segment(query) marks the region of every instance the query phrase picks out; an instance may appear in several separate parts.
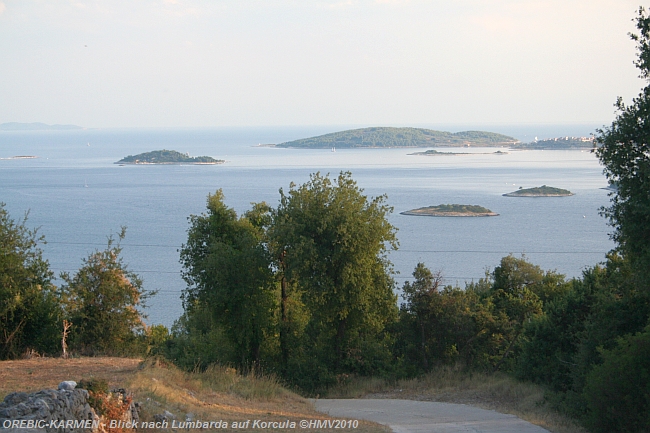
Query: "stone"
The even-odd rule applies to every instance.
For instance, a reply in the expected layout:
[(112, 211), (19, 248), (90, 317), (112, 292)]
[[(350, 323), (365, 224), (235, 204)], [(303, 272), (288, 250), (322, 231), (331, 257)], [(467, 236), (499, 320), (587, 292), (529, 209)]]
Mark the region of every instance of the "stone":
[(61, 390), (74, 390), (77, 384), (75, 381), (63, 381), (58, 385), (58, 389)]

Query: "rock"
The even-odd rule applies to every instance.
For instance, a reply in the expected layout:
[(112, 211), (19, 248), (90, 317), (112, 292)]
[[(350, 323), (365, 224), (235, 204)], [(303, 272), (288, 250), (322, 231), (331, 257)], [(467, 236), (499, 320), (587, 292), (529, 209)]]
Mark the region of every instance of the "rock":
[(58, 385), (58, 389), (61, 390), (74, 390), (77, 384), (75, 381), (63, 381)]
[(158, 414), (154, 415), (154, 421), (157, 422), (165, 422), (163, 421), (169, 422), (172, 420), (176, 419), (176, 416), (172, 413), (166, 410), (161, 414)]

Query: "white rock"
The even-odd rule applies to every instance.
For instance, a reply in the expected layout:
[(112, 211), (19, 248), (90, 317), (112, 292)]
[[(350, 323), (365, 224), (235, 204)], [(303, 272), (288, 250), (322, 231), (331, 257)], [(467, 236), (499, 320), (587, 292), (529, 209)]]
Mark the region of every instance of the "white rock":
[(63, 381), (58, 385), (58, 389), (61, 390), (74, 390), (77, 384), (75, 381)]

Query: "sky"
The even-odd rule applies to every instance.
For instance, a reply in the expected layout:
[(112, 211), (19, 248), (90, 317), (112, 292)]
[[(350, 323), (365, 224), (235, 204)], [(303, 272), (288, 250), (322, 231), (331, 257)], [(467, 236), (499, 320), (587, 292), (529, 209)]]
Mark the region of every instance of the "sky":
[(619, 95), (629, 102), (645, 84), (633, 64), (637, 52), (627, 33), (635, 31), (633, 20), (641, 3), (635, 0), (187, 0), (0, 0), (0, 122), (38, 122), (96, 127), (201, 127), (322, 125), (411, 126), (441, 124), (504, 124), (611, 123), (614, 117), (614, 103)]

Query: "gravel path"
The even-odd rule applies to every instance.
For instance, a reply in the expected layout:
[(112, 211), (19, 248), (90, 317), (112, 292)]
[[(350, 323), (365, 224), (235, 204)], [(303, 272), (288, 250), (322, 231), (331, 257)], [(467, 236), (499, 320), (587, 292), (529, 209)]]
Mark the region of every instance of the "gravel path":
[(522, 420), (513, 415), (502, 414), (497, 412), (460, 404), (392, 399), (319, 399), (313, 401), (317, 410), (339, 418), (364, 419), (387, 425), (396, 433), (550, 433), (546, 430)]

